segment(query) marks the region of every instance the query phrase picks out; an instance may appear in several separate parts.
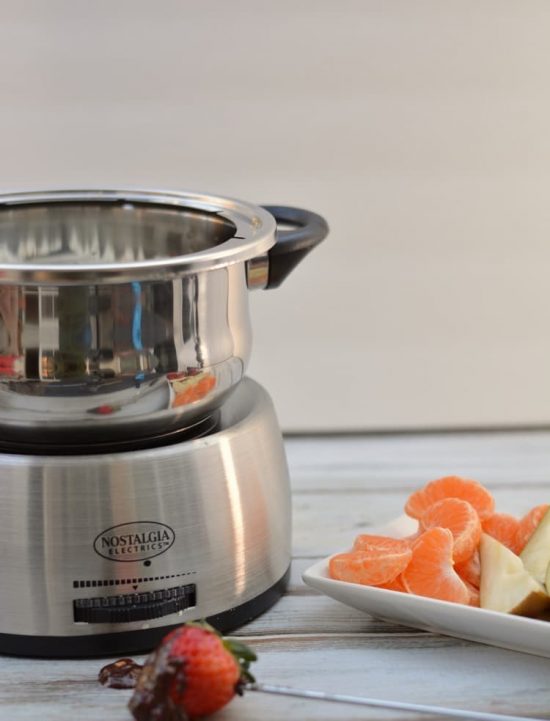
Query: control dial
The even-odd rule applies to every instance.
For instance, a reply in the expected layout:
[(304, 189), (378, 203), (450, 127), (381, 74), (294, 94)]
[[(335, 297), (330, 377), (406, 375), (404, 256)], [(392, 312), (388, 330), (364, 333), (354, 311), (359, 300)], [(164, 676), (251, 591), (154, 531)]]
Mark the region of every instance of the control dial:
[(188, 584), (172, 588), (147, 592), (90, 598), (73, 599), (74, 621), (78, 623), (126, 623), (158, 618), (181, 611), (196, 605), (196, 584)]

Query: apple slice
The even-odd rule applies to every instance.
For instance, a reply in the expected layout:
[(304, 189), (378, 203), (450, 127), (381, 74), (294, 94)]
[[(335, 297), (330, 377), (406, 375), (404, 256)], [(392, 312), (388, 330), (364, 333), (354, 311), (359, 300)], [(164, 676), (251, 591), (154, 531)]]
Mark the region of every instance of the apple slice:
[(481, 570), (480, 593), (480, 607), (486, 609), (523, 616), (537, 616), (543, 611), (550, 606), (550, 600), (543, 587), (539, 582), (535, 580), (525, 568), (521, 559), (501, 543), (487, 534), (483, 533), (480, 544), (480, 562)]
[(550, 563), (550, 508), (542, 518), (530, 539), (521, 552), (520, 555), (525, 567), (534, 578), (542, 583), (546, 583), (548, 567)]

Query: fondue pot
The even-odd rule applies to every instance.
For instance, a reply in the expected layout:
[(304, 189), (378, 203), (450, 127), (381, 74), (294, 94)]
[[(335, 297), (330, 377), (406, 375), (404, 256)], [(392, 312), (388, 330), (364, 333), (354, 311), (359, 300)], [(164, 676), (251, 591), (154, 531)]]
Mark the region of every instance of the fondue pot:
[(275, 206), (260, 207), (241, 201), (194, 193), (111, 190), (74, 190), (0, 195), (0, 439), (23, 444), (100, 442), (148, 437), (195, 426), (217, 410), (243, 377), (250, 354), (251, 334), (248, 310), (248, 289), (277, 287), (304, 255), (325, 237), (328, 226), (319, 215), (300, 209)]
[(265, 207), (196, 193), (92, 190), (21, 193), (0, 196), (0, 633), (0, 653), (53, 657), (125, 654), (150, 651), (170, 629), (186, 621), (205, 618), (223, 633), (242, 625), (270, 607), (286, 588), (291, 558), (291, 519), (289, 478), (282, 436), (268, 391), (244, 375), (252, 344), (247, 302), (250, 288), (275, 288), (312, 247), (323, 239), (328, 229), (324, 219), (305, 210), (274, 206)]

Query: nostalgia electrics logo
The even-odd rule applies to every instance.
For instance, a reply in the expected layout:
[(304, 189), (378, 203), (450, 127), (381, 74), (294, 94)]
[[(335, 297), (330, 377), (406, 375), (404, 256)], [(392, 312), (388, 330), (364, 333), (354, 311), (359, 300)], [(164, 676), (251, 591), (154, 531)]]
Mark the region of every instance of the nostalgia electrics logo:
[(93, 545), (95, 552), (102, 557), (112, 561), (131, 562), (147, 560), (166, 552), (173, 544), (175, 540), (175, 534), (172, 528), (163, 523), (148, 521), (137, 521), (113, 526), (100, 533), (95, 539)]

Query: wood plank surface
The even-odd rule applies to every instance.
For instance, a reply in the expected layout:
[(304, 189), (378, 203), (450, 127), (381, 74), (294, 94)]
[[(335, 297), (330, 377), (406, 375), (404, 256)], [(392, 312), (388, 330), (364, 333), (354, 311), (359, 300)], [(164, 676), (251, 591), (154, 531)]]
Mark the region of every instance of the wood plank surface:
[(545, 484), (550, 484), (550, 435), (547, 431), (474, 432), (429, 434), (390, 434), (332, 437), (328, 436), (292, 437), (286, 440), (287, 457), (292, 471), (293, 489), (303, 492), (325, 490), (335, 493), (351, 490), (395, 489), (404, 492), (429, 479), (452, 473), (475, 478), (495, 488)]
[[(550, 660), (450, 638), (380, 621), (323, 596), (304, 585), (300, 575), (313, 561), (349, 545), (356, 533), (384, 524), (401, 512), (405, 498), (414, 487), (442, 473), (460, 473), (481, 479), (493, 490), (499, 509), (519, 513), (550, 498), (550, 432), (524, 432), (340, 437), (290, 438), (286, 441), (293, 492), (294, 558), (288, 594), (268, 612), (235, 633), (259, 652), (256, 674), (260, 680), (302, 687), (545, 718), (550, 718)], [(110, 659), (54, 661), (0, 657), (0, 720), (5, 721), (73, 721), (77, 717), (83, 721), (131, 721), (125, 706), (129, 693), (100, 688), (96, 680), (98, 669)], [(284, 718), (304, 721), (358, 719), (409, 720), (415, 715), (364, 709), (249, 693), (216, 716), (221, 721), (274, 721)]]
[[(317, 493), (294, 493), (293, 514), (294, 542), (294, 552), (297, 557), (314, 558), (331, 554), (349, 547), (357, 534), (378, 528), (402, 514), (404, 501), (408, 495), (401, 490), (384, 492), (351, 491), (340, 494), (329, 493), (324, 490)], [(550, 500), (550, 483), (533, 486), (522, 486), (516, 490), (507, 487), (500, 490), (493, 488), (499, 511), (522, 514), (537, 504)]]

